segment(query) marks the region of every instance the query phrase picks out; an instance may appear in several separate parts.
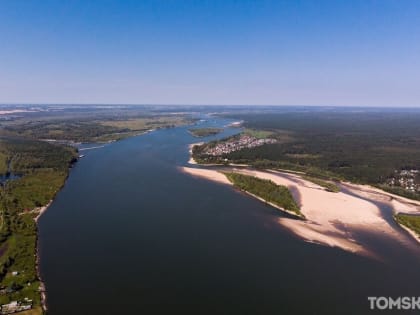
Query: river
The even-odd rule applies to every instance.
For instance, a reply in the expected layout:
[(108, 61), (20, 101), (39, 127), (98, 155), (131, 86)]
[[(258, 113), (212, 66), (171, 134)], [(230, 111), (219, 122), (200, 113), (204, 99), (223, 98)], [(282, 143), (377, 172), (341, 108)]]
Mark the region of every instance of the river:
[[(189, 157), (188, 144), (199, 141), (188, 133), (188, 126), (159, 130), (106, 145), (101, 148), (83, 151), (84, 156), (73, 168), (65, 186), (39, 221), (39, 244), (41, 273), (46, 285), (49, 315), (101, 314), (370, 314), (367, 296), (419, 296), (420, 269), (417, 258), (398, 248), (398, 257), (382, 262), (345, 252), (341, 250), (303, 242), (278, 225), (277, 219), (282, 213), (227, 186), (192, 177), (179, 171), (178, 166), (186, 165)], [(231, 121), (212, 118), (199, 124), (204, 127), (226, 126)], [(228, 128), (221, 134), (203, 139), (205, 141), (235, 134), (239, 129)]]

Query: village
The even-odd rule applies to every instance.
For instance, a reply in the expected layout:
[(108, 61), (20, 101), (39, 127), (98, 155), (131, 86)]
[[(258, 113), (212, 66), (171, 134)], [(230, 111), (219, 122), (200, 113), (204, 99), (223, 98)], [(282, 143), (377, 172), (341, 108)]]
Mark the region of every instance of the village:
[(398, 186), (403, 188), (411, 192), (416, 193), (420, 193), (420, 175), (419, 170), (415, 169), (411, 169), (409, 170), (395, 170), (393, 177), (391, 177), (387, 180), (387, 184), (391, 186)]
[(226, 154), (246, 148), (252, 148), (260, 146), (267, 144), (272, 144), (277, 142), (277, 140), (269, 138), (263, 139), (258, 139), (252, 136), (246, 134), (242, 134), (237, 138), (233, 138), (225, 142), (221, 142), (217, 144), (213, 147), (207, 149), (203, 154), (214, 156), (220, 156)]
[(9, 302), (11, 303), (1, 305), (0, 312), (0, 314), (10, 314), (19, 312), (31, 309), (32, 307), (32, 300), (25, 298), (23, 302), (15, 301)]

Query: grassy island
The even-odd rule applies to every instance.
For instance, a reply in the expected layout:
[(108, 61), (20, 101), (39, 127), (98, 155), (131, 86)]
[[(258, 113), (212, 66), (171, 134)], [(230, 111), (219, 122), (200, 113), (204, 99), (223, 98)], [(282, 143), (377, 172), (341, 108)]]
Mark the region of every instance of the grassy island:
[(340, 190), (339, 186), (331, 182), (318, 178), (311, 176), (304, 175), (302, 178), (309, 181), (314, 183), (324, 188), (325, 188), (326, 191), (338, 193)]
[(215, 135), (219, 133), (224, 130), (221, 128), (196, 128), (194, 129), (189, 129), (189, 132), (195, 137), (203, 137)]
[(418, 239), (420, 239), (420, 217), (419, 215), (415, 215), (403, 214), (399, 213), (394, 216), (395, 220), (401, 225), (406, 227), (411, 230), (416, 234)]
[(292, 212), (298, 216), (303, 217), (303, 215), (300, 211), (300, 209), (289, 190), (287, 187), (278, 185), (270, 180), (261, 179), (256, 177), (237, 173), (229, 172), (231, 173), (224, 173), (229, 180), (234, 184), (234, 186), (244, 191), (256, 196), (285, 210)]

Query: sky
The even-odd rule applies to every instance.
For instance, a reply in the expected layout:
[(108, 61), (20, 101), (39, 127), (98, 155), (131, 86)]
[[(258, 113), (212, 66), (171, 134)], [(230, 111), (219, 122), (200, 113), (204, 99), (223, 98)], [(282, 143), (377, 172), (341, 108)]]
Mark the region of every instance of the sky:
[(55, 103), (146, 104), (200, 104), (385, 106), (403, 107), (420, 105), (420, 1), (416, 0), (285, 1), (212, 0), (98, 1), (0, 0), (0, 103)]

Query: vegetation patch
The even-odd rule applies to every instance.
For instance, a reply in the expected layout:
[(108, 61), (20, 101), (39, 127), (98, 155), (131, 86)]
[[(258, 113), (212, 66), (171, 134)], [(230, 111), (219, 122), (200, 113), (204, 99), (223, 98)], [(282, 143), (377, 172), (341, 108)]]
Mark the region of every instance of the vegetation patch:
[(245, 129), (243, 133), (244, 133), (250, 136), (254, 137), (258, 139), (262, 139), (267, 138), (273, 135), (274, 133), (275, 132), (265, 130), (261, 130), (246, 128), (248, 129)]
[(395, 220), (400, 224), (407, 227), (408, 228), (416, 233), (416, 234), (420, 239), (420, 217), (419, 215), (415, 215), (403, 214), (399, 213), (394, 216)]
[(196, 128), (192, 129), (189, 129), (189, 131), (193, 136), (198, 137), (203, 137), (215, 135), (219, 133), (224, 130), (221, 128)]
[(275, 184), (273, 181), (269, 180), (262, 179), (252, 176), (231, 172), (226, 172), (225, 175), (234, 185), (236, 187), (242, 190), (250, 193), (265, 200), (265, 201), (273, 204), (285, 210), (293, 212), (298, 216), (303, 217), (303, 216), (298, 205), (287, 187)]
[(331, 182), (314, 177), (305, 175), (301, 177), (302, 178), (309, 181), (314, 183), (320, 186), (326, 188), (324, 189), (330, 192), (334, 192), (336, 193), (340, 192), (340, 190), (339, 186)]
[(118, 118), (114, 117), (99, 118), (93, 119), (84, 118), (75, 120), (61, 117), (37, 121), (19, 121), (5, 126), (3, 131), (22, 137), (37, 139), (41, 139), (56, 140), (72, 142), (104, 142), (118, 140), (144, 132), (153, 129), (174, 127), (191, 123), (193, 120), (188, 118), (184, 115), (172, 115), (170, 116), (123, 117)]

